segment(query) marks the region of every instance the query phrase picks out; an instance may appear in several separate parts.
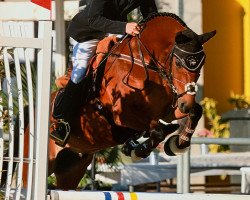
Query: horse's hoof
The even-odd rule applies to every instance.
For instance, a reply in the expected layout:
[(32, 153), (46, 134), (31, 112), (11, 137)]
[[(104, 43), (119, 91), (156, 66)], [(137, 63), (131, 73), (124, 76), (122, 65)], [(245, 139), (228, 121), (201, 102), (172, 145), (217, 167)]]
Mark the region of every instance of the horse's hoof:
[(135, 151), (136, 150), (132, 150), (131, 153), (131, 158), (133, 162), (136, 162), (141, 160), (143, 158), (136, 156)]
[(121, 149), (121, 151), (124, 155), (129, 156), (131, 155), (131, 151), (135, 149), (139, 144), (139, 143), (136, 139), (132, 138), (128, 140), (124, 143), (124, 144)]
[(164, 145), (164, 152), (169, 156), (175, 156), (184, 154), (185, 152), (189, 150), (189, 147), (183, 148), (183, 149), (178, 147), (176, 144), (176, 142), (179, 138), (179, 135), (176, 133), (172, 134), (171, 134), (168, 136)]

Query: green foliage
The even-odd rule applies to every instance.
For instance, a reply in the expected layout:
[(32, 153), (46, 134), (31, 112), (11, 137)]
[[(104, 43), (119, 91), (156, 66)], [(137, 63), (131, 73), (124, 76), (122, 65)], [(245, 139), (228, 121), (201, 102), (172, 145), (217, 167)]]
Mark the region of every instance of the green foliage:
[(47, 180), (48, 186), (49, 189), (53, 189), (56, 188), (56, 176), (55, 178), (54, 174), (53, 174), (49, 176)]
[[(96, 165), (95, 166), (95, 173), (97, 174), (102, 172), (103, 170), (102, 166), (103, 164), (106, 165), (106, 168), (111, 171), (116, 171), (119, 164), (122, 163), (120, 154), (120, 150), (119, 146), (115, 146), (115, 147), (105, 149), (100, 151), (95, 154)], [(87, 171), (84, 176), (80, 182), (78, 186), (80, 188), (84, 188), (89, 189), (89, 188), (92, 183), (91, 176), (91, 172), (89, 171)], [(97, 181), (96, 184), (99, 189), (104, 189), (111, 186), (110, 184), (102, 183), (104, 182)]]
[[(118, 165), (118, 164), (122, 162), (121, 159), (120, 153), (120, 149), (119, 146), (115, 146), (117, 147), (108, 148), (100, 151), (96, 153), (96, 160), (98, 164), (104, 164), (104, 163), (110, 167), (110, 168), (115, 169)], [(98, 165), (97, 166), (98, 168)]]
[[(229, 123), (222, 120), (220, 115), (218, 115), (216, 107), (217, 103), (214, 99), (205, 97), (201, 102), (201, 106), (203, 107), (203, 112), (205, 116), (208, 120), (209, 129), (213, 134), (213, 136), (211, 137), (218, 138), (227, 138), (230, 136), (229, 127)], [(219, 152), (221, 152), (229, 150), (229, 147), (226, 145), (216, 145), (213, 144), (209, 145), (210, 152), (214, 153)]]
[[(90, 172), (91, 174), (91, 171), (87, 171), (82, 179), (78, 185), (78, 189), (83, 190), (91, 190), (92, 186), (92, 182)], [(95, 185), (95, 189), (100, 190), (106, 190), (106, 191), (111, 189), (112, 185), (107, 183), (104, 183), (100, 181), (97, 181), (93, 180)]]
[(0, 191), (0, 200), (4, 200), (5, 199), (5, 195), (4, 192)]
[[(201, 101), (201, 104), (203, 108), (203, 112), (206, 118), (208, 119), (209, 131), (212, 132), (212, 137), (219, 138), (227, 138), (230, 136), (229, 127), (229, 123), (222, 120), (220, 115), (218, 115), (216, 107), (217, 103), (214, 99), (206, 97)], [(228, 100), (229, 103), (233, 105), (234, 109), (242, 109), (249, 108), (250, 106), (250, 102), (248, 98), (244, 95), (235, 94), (234, 92), (231, 92), (230, 97)], [(219, 152), (228, 150), (229, 148), (228, 146), (214, 145), (210, 145), (209, 147), (211, 152)]]
[(228, 99), (229, 103), (233, 105), (235, 109), (242, 109), (249, 108), (250, 106), (250, 100), (244, 95), (234, 94), (236, 93), (232, 92), (230, 94), (230, 98)]
[[(13, 62), (9, 62), (10, 77), (11, 79), (10, 91), (12, 95), (13, 99), (13, 106), (9, 104), (9, 96), (6, 90), (0, 90), (0, 105), (2, 106), (2, 110), (0, 110), (0, 118), (3, 122), (4, 130), (6, 132), (8, 132), (9, 123), (11, 122), (11, 118), (9, 115), (8, 111), (12, 111), (14, 116), (18, 114), (19, 107), (18, 102), (18, 97), (20, 93), (20, 92), (17, 87), (16, 68), (15, 64)], [(23, 102), (24, 106), (29, 104), (29, 99), (28, 101), (29, 96), (28, 89), (27, 72), (26, 65), (22, 63), (20, 63), (20, 67), (22, 86), (23, 98)], [(0, 51), (0, 75), (1, 85), (2, 87), (7, 86), (3, 84), (9, 84), (6, 80), (6, 71), (5, 73), (6, 66), (4, 65), (3, 52), (4, 51)], [(32, 82), (33, 96), (33, 97), (35, 101), (36, 93), (36, 68), (37, 67), (32, 64), (31, 65)], [(11, 49), (7, 52), (9, 56), (9, 58), (15, 59), (14, 58), (14, 54), (12, 49)]]

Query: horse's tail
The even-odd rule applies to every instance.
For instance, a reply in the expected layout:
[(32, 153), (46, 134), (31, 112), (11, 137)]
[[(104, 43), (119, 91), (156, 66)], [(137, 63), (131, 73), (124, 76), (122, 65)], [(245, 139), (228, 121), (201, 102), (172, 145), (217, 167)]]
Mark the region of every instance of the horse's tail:
[[(21, 116), (17, 115), (14, 122), (14, 146), (13, 157), (18, 157), (19, 155), (19, 127), (20, 117)], [(26, 129), (28, 128), (29, 120), (28, 110), (28, 106), (25, 106), (24, 109), (24, 125), (25, 131), (24, 138), (25, 136), (24, 147), (24, 157), (27, 157), (26, 152), (28, 152), (28, 145), (26, 145), (27, 137), (30, 135), (25, 132), (27, 132)], [(5, 186), (7, 181), (8, 163), (9, 162), (5, 161), (3, 163), (2, 169), (2, 173), (0, 186), (3, 187)], [(8, 157), (9, 157), (9, 149), (7, 149), (3, 155), (3, 158)], [(15, 162), (13, 162), (13, 169), (12, 173), (14, 174), (16, 167), (17, 163)], [(25, 175), (25, 165), (27, 164), (24, 164), (24, 168), (23, 172)]]

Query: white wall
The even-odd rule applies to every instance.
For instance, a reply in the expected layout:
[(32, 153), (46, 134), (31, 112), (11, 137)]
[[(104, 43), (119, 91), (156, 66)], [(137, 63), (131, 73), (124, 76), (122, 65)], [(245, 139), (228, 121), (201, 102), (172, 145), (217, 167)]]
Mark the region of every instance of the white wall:
[[(183, 19), (188, 26), (197, 33), (201, 33), (202, 29), (202, 11), (201, 0), (156, 0), (157, 5), (160, 12), (169, 12), (174, 13), (181, 17), (182, 19), (181, 12), (181, 6), (183, 6)], [(180, 4), (183, 2), (183, 5)]]

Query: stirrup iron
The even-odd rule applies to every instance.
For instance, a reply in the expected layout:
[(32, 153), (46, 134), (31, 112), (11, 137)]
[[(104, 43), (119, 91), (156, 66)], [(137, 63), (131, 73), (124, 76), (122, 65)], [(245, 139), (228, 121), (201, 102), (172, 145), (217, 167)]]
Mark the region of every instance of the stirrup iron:
[[(64, 147), (66, 143), (69, 138), (70, 131), (70, 127), (69, 123), (65, 121), (62, 119), (58, 119), (56, 122), (51, 124), (50, 129), (50, 130), (52, 129), (51, 133), (50, 131), (50, 136), (56, 143), (58, 145), (62, 147)], [(53, 134), (54, 130), (55, 131), (60, 132), (57, 134), (59, 135), (57, 135)], [(64, 134), (63, 139), (62, 137), (59, 137), (63, 135), (62, 133), (60, 133), (61, 132), (64, 131)], [(60, 129), (62, 130), (57, 130)]]

